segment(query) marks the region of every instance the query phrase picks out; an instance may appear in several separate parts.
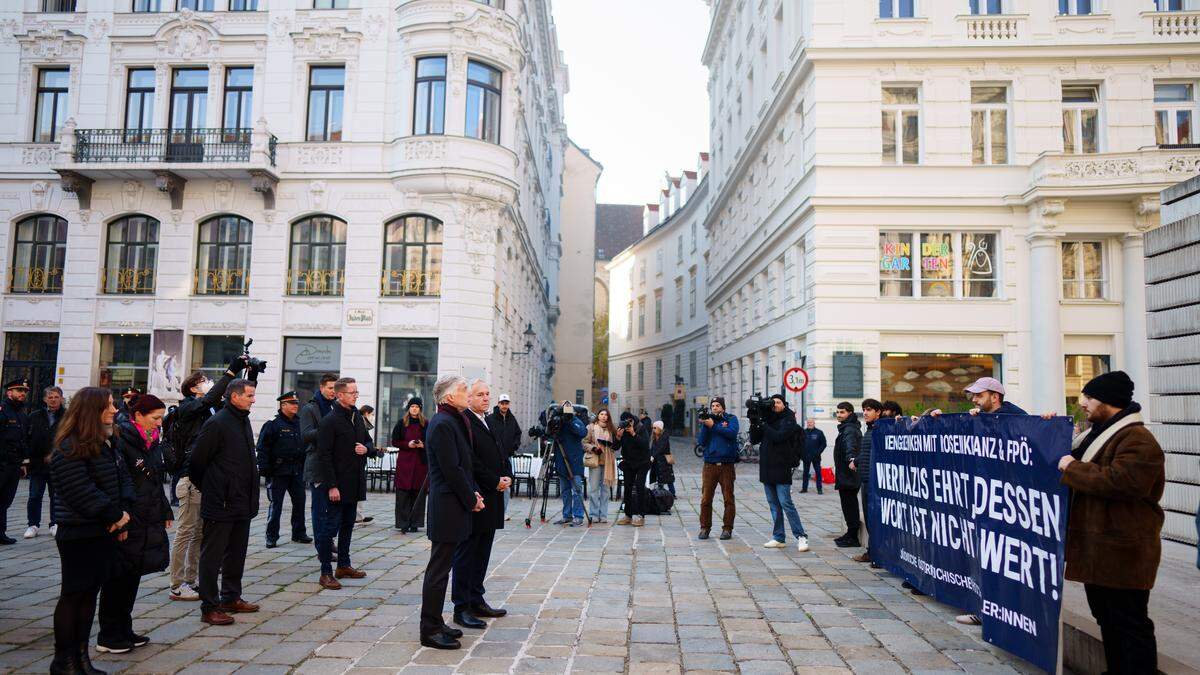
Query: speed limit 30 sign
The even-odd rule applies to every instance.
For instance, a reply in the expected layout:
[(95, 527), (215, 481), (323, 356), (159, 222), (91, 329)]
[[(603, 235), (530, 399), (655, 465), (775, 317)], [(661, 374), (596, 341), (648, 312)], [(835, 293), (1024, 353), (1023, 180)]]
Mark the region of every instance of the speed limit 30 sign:
[(790, 391), (798, 393), (806, 389), (810, 382), (808, 373), (803, 369), (799, 367), (793, 367), (786, 371), (784, 378), (784, 386)]

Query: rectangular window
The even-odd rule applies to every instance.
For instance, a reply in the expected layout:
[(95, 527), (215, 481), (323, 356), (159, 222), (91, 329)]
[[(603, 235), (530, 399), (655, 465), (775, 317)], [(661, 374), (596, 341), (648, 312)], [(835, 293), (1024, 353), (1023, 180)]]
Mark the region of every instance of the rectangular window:
[(404, 416), (406, 403), (414, 397), (427, 401), (431, 400), (437, 371), (438, 359), (438, 343), (437, 339), (393, 338), (382, 338), (380, 344), (377, 415), (377, 447), (391, 445), (390, 440), (391, 431)]
[(1089, 15), (1093, 13), (1093, 0), (1058, 0), (1060, 15)]
[(44, 68), (38, 70), (38, 76), (33, 142), (40, 143), (50, 143), (55, 141), (58, 131), (68, 116), (68, 98), (69, 68)]
[(1161, 146), (1190, 144), (1194, 143), (1193, 122), (1197, 108), (1195, 95), (1196, 87), (1194, 83), (1154, 83), (1154, 107), (1156, 144)]
[(307, 126), (307, 141), (342, 141), (344, 88), (345, 82), (345, 66), (314, 66), (310, 68)]
[(493, 143), (500, 143), (501, 84), (502, 80), (501, 71), (477, 61), (468, 61), (466, 116), (466, 136)]
[(632, 391), (632, 364), (625, 364), (625, 389), (628, 393), (628, 391)]
[(214, 11), (214, 0), (177, 0), (177, 10), (188, 9), (194, 11), (204, 11), (209, 12)]
[(688, 301), (689, 307), (689, 318), (694, 318), (696, 314), (697, 276), (697, 271), (695, 267), (689, 268), (688, 291), (689, 297)]
[(637, 388), (639, 391), (644, 390), (645, 386), (645, 363), (639, 361), (637, 365)]
[(915, 17), (916, 7), (916, 0), (879, 0), (879, 18), (911, 18)]
[(349, 0), (314, 0), (313, 9), (345, 9), (349, 7)]
[(662, 289), (656, 289), (654, 295), (655, 328), (655, 333), (661, 333), (662, 329), (663, 299), (663, 294)]
[(689, 373), (688, 386), (697, 386), (697, 352), (693, 350), (689, 352)]
[(628, 313), (625, 338), (627, 341), (632, 340), (633, 334), (634, 317), (633, 302), (630, 302), (628, 306)]
[(189, 373), (198, 370), (203, 372), (212, 380), (218, 380), (228, 368), (228, 363), (235, 357), (243, 353), (244, 338), (240, 335), (206, 335), (202, 336), (193, 336), (192, 341)]
[(682, 324), (683, 312), (683, 281), (682, 277), (677, 277), (675, 280), (675, 314), (676, 320), (675, 325), (678, 326)]
[(312, 392), (317, 389), (321, 375), (325, 373), (339, 374), (340, 368), (341, 345), (340, 338), (292, 337), (285, 337), (281, 387), (283, 391), (295, 391), (303, 404), (312, 399)]
[(259, 0), (230, 0), (229, 9), (231, 11), (258, 11), (258, 4)]
[(969, 5), (970, 13), (974, 15), (996, 15), (1003, 14), (1003, 0), (970, 0)]
[(126, 387), (134, 387), (144, 392), (148, 390), (148, 380), (150, 361), (150, 344), (151, 336), (147, 334), (100, 334), (98, 386), (111, 389), (117, 398)]
[(132, 9), (133, 12), (159, 12), (163, 11), (163, 0), (133, 0)]
[(446, 83), (446, 68), (447, 60), (445, 56), (420, 58), (416, 60), (416, 74), (414, 104), (414, 135), (442, 134), (444, 130)]
[(638, 337), (643, 337), (645, 333), (646, 305), (646, 300), (645, 296), (638, 297)]
[(1155, 0), (1155, 7), (1156, 11), (1168, 12), (1171, 11), (1185, 11), (1200, 10), (1200, 0)]
[(203, 157), (203, 137), (194, 132), (206, 127), (208, 82), (209, 72), (207, 68), (178, 68), (173, 71), (172, 80), (169, 119), (170, 137), (167, 153), (168, 161), (201, 161)]
[(230, 67), (226, 70), (225, 83), (225, 96), (222, 127), (226, 130), (249, 130), (253, 127), (252, 116), (253, 67)]
[(656, 359), (655, 364), (655, 385), (656, 389), (661, 389), (663, 386), (663, 366), (662, 359)]
[(674, 371), (674, 383), (680, 383), (682, 375), (681, 362), (682, 358), (682, 354), (675, 354)]
[(677, 264), (681, 264), (683, 259), (684, 252), (683, 239), (683, 235), (681, 234), (677, 236)]
[(998, 234), (985, 232), (893, 232), (881, 231), (879, 237), (880, 297), (994, 298), (999, 296)]
[(882, 90), (882, 155), (884, 164), (918, 164), (920, 160), (920, 113), (919, 88), (911, 86), (885, 86)]
[(1106, 270), (1104, 263), (1103, 243), (1099, 241), (1062, 242), (1061, 249), (1062, 271), (1062, 298), (1067, 299), (1102, 299), (1107, 297)]
[(584, 405), (584, 390), (580, 389), (575, 389), (575, 403), (579, 405)]
[(972, 164), (1008, 164), (1008, 87), (1003, 85), (976, 85), (971, 87), (971, 114)]
[(1100, 142), (1100, 100), (1099, 87), (1095, 85), (1064, 85), (1062, 88), (1064, 152), (1068, 154), (1093, 154), (1099, 152)]
[(155, 96), (155, 71), (151, 68), (130, 69), (128, 76), (125, 116), (125, 130), (136, 133), (126, 134), (127, 142), (146, 142), (150, 140), (149, 132), (153, 127), (154, 122), (153, 115)]
[(697, 248), (697, 225), (694, 221), (691, 224), (691, 251), (695, 252)]
[(49, 13), (71, 13), (76, 11), (76, 0), (42, 0), (42, 11)]

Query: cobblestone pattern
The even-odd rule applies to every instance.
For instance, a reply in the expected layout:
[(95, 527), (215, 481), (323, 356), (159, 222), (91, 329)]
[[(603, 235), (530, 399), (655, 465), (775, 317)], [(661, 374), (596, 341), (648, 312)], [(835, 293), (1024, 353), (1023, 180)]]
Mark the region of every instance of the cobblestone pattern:
[[(392, 495), (371, 495), (365, 510), (377, 520), (355, 528), (354, 564), (369, 573), (363, 580), (344, 580), (341, 591), (321, 590), (313, 546), (288, 543), (270, 551), (263, 547), (265, 509), (254, 525), (245, 575), (245, 598), (263, 605), (260, 613), (237, 615), (237, 623), (222, 628), (200, 624), (198, 603), (169, 601), (166, 575), (144, 577), (135, 610), (134, 629), (151, 637), (153, 643), (128, 654), (94, 656), (97, 666), (110, 672), (149, 673), (642, 672), (843, 673), (1034, 672), (1029, 665), (982, 641), (979, 630), (954, 623), (954, 609), (904, 591), (895, 577), (849, 559), (858, 549), (836, 549), (831, 539), (844, 531), (835, 492), (795, 494), (813, 551), (798, 554), (790, 537), (788, 549), (762, 549), (771, 532), (770, 515), (753, 465), (739, 466), (737, 524), (732, 541), (696, 541), (699, 504), (698, 465), (688, 456), (677, 465), (679, 499), (671, 515), (646, 517), (646, 527), (564, 528), (547, 524), (522, 527), (529, 500), (513, 500), (513, 518), (497, 537), (487, 584), (489, 601), (510, 611), (481, 632), (467, 631), (460, 651), (439, 651), (419, 647), (417, 631), (421, 583), (429, 545), (423, 534), (401, 534), (391, 529)], [(58, 593), (59, 564), (53, 540), (47, 534), (0, 549), (0, 672), (47, 672), (52, 650), (52, 612)], [(25, 483), (9, 515), (11, 523), (24, 523)]]

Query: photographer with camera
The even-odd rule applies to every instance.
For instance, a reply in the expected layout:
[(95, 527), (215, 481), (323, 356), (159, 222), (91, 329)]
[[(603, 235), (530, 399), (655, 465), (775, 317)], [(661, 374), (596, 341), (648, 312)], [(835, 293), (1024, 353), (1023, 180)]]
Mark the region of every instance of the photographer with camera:
[[(568, 401), (563, 401), (560, 415), (553, 413), (547, 421), (547, 429), (553, 440), (557, 441), (558, 451), (554, 453), (555, 469), (558, 475), (563, 506), (562, 517), (553, 524), (576, 527), (584, 525), (583, 488), (584, 469), (582, 440), (587, 434), (586, 424), (583, 418), (575, 414), (574, 406)], [(567, 471), (568, 467), (569, 461), (570, 475)]]
[(616, 434), (621, 457), (618, 467), (623, 471), (625, 484), (624, 515), (617, 521), (617, 525), (643, 526), (647, 496), (646, 480), (651, 465), (650, 442), (650, 432), (648, 426), (642, 424), (631, 413), (623, 413)]
[(284, 497), (289, 495), (292, 507), (291, 522), (291, 541), (299, 543), (311, 543), (312, 539), (306, 535), (305, 514), (306, 497), (303, 476), (305, 457), (298, 419), (299, 400), (295, 391), (289, 391), (276, 398), (279, 406), (276, 417), (263, 425), (260, 431), (256, 449), (260, 474), (268, 479), (267, 488), (269, 503), (265, 538), (267, 548), (277, 547)]
[(799, 461), (797, 442), (799, 431), (794, 412), (790, 409), (782, 395), (776, 394), (762, 402), (770, 408), (756, 424), (751, 425), (750, 440), (760, 444), (759, 476), (773, 518), (773, 538), (764, 544), (764, 548), (786, 548), (784, 520), (785, 515), (796, 539), (799, 553), (809, 551), (807, 536), (791, 496), (792, 474)]
[(704, 466), (702, 473), (702, 486), (699, 540), (708, 539), (712, 523), (712, 503), (716, 487), (720, 485), (724, 506), (721, 540), (731, 539), (736, 513), (734, 490), (736, 475), (735, 465), (739, 459), (737, 443), (739, 424), (736, 415), (727, 413), (724, 398), (719, 396), (712, 399), (709, 413), (698, 416), (701, 424), (698, 443), (703, 449)]

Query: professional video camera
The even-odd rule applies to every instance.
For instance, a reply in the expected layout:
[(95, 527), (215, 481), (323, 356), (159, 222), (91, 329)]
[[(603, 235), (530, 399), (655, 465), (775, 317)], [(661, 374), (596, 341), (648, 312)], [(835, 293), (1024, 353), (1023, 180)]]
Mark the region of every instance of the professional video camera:
[(573, 417), (577, 416), (587, 422), (590, 418), (589, 410), (581, 404), (572, 404), (572, 409), (570, 413), (564, 413), (562, 404), (554, 403), (539, 415), (539, 420), (543, 426), (535, 426), (530, 428), (528, 432), (531, 438), (554, 438), (558, 436), (567, 417)]
[(763, 422), (764, 418), (772, 412), (773, 408), (773, 399), (769, 398), (763, 398), (761, 394), (755, 393), (745, 401), (746, 415), (751, 427), (759, 427)]
[(267, 368), (267, 361), (258, 359), (250, 356), (250, 348), (253, 343), (253, 339), (249, 337), (244, 344), (244, 349), (243, 353), (247, 358), (247, 369), (257, 374), (263, 373)]

